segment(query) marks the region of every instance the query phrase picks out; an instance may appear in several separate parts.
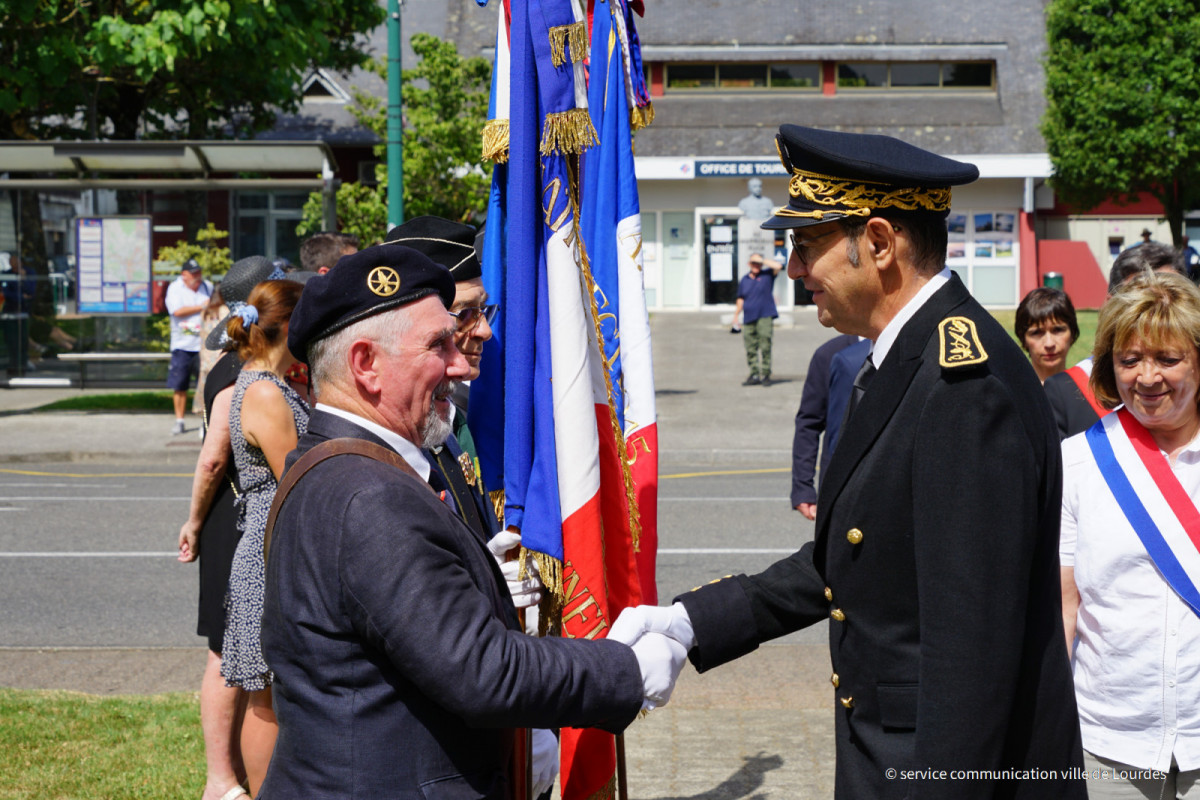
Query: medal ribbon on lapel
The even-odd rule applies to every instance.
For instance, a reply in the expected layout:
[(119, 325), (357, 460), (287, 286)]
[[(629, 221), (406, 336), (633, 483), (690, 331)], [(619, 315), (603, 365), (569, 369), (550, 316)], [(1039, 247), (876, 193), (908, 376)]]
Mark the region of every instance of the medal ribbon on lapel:
[[(1101, 420), (1086, 431), (1086, 439), (1109, 488), (1155, 565), (1168, 583), (1193, 612), (1200, 616), (1200, 592), (1189, 572), (1200, 577), (1200, 513), (1175, 475), (1150, 434), (1126, 408), (1116, 412), (1121, 432), (1125, 435), (1138, 459), (1136, 463), (1122, 462), (1109, 439), (1118, 432), (1118, 426)], [(1178, 529), (1160, 529), (1131, 482), (1127, 472), (1138, 479), (1137, 470), (1140, 465), (1179, 523)], [(1138, 481), (1144, 491), (1153, 491), (1144, 478)]]

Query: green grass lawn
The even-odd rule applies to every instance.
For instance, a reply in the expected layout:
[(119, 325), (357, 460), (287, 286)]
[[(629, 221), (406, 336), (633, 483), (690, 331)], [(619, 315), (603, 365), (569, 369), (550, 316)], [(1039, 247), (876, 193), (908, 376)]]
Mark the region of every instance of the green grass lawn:
[[(1077, 320), (1080, 330), (1080, 335), (1068, 354), (1066, 363), (1069, 367), (1086, 357), (1090, 355), (1098, 318), (1098, 312), (1093, 310), (1087, 311), (1077, 311)], [(991, 311), (992, 314), (1009, 333), (1015, 342), (1016, 338), (1013, 332), (1015, 316), (1015, 309), (1005, 311)]]
[(0, 689), (0, 796), (0, 800), (114, 800), (154, 798), (158, 800), (193, 800), (201, 795), (205, 777), (204, 754), (197, 693), (177, 693), (142, 696), (100, 697), (71, 692)]
[[(39, 407), (38, 411), (60, 411), (64, 410), (85, 411), (130, 411), (173, 412), (172, 399), (174, 394), (168, 390), (161, 391), (150, 391), (83, 395), (66, 398)], [(190, 392), (186, 407), (190, 409), (192, 401)]]

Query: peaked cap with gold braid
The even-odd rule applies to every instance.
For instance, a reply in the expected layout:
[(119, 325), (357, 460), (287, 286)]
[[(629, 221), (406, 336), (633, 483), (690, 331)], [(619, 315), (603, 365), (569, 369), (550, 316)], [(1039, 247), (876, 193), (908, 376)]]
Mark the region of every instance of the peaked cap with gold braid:
[(974, 165), (943, 157), (888, 136), (830, 131), (794, 125), (782, 125), (776, 138), (780, 158), (790, 176), (788, 204), (779, 208), (761, 227), (768, 229), (797, 228), (854, 216), (865, 218), (873, 214), (901, 217), (947, 218), (950, 208), (952, 186), (970, 183), (980, 176)]

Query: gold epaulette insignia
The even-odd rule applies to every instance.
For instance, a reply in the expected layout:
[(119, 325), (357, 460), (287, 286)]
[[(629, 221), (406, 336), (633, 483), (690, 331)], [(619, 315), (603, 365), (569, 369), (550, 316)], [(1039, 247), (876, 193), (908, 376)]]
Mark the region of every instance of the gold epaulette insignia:
[(974, 321), (968, 318), (956, 316), (944, 319), (939, 325), (940, 341), (939, 363), (944, 368), (954, 368), (975, 365), (986, 362), (988, 357), (979, 339)]

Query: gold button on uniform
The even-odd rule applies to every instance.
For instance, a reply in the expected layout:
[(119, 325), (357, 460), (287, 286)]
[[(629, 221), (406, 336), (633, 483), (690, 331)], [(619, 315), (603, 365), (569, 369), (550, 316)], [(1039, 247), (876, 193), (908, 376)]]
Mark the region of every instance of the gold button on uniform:
[(839, 675), (836, 672), (831, 675), (830, 681), (834, 688), (838, 688), (840, 683)]
[(852, 695), (847, 697), (839, 698), (841, 705), (845, 708), (849, 709), (853, 707), (854, 703)]
[(841, 622), (845, 620), (845, 614), (839, 608), (834, 608), (831, 612), (831, 617), (836, 621)]
[(847, 540), (853, 545), (859, 545), (863, 540), (863, 533), (858, 528), (851, 528), (846, 535)]
[(824, 595), (827, 601), (832, 601), (833, 597), (832, 591), (830, 587), (825, 587)]

